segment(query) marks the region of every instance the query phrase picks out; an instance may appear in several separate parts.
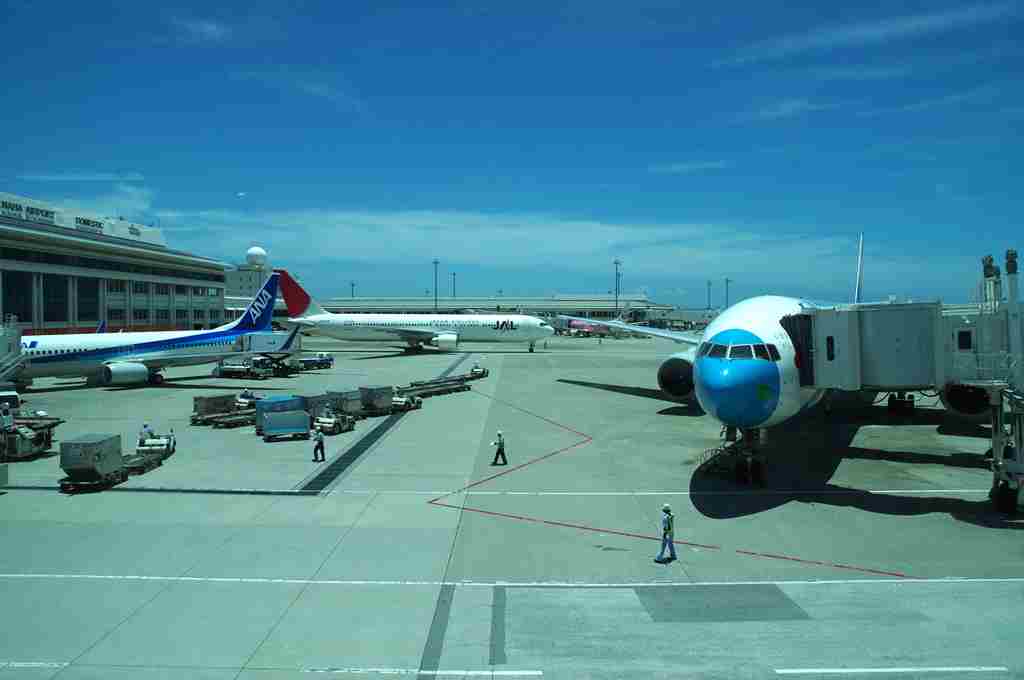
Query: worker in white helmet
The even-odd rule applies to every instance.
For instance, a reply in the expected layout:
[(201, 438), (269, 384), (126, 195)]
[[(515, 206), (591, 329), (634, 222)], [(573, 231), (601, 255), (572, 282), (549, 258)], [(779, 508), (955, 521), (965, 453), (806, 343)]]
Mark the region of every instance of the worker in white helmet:
[[(662, 535), (661, 548), (657, 556), (654, 561), (661, 564), (666, 564), (677, 559), (676, 552), (674, 546), (674, 516), (671, 511), (670, 505), (666, 503), (662, 509), (663, 514), (661, 523)], [(667, 548), (669, 551), (669, 557), (665, 558), (664, 554)]]
[[(505, 452), (505, 445), (503, 435), (500, 429), (497, 432), (497, 437), (496, 441), (491, 442), (491, 446), (497, 446), (494, 459), (490, 465), (506, 465), (508, 464)], [(499, 458), (503, 462), (499, 463)]]

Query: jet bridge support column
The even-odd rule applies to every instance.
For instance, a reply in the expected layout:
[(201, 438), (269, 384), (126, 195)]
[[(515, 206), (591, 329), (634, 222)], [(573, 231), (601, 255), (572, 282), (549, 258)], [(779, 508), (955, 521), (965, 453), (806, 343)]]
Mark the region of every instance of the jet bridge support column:
[[(1024, 484), (1024, 394), (1008, 389), (1002, 389), (995, 394), (991, 390), (992, 401), (999, 403), (992, 406), (993, 444), (992, 470), (993, 474), (993, 484), (990, 495), (998, 511), (1009, 513), (1013, 513), (1024, 500), (1021, 489)], [(1010, 426), (1009, 441), (1005, 429), (1005, 416), (1004, 403), (1009, 405)]]

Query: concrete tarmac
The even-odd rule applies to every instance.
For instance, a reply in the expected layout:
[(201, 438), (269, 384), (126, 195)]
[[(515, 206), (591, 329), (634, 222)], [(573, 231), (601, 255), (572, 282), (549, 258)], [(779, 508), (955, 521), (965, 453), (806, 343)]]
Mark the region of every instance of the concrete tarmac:
[[(107, 491), (69, 496), (57, 492), (58, 457), (9, 464), (11, 487), (0, 492), (0, 678), (233, 678), (258, 679), (423, 677), (674, 678), (866, 677), (1024, 678), (1018, 619), (1024, 588), (1024, 521), (993, 512), (987, 499), (986, 428), (959, 423), (937, 408), (922, 408), (909, 418), (892, 418), (880, 407), (827, 416), (815, 412), (770, 434), (768, 487), (752, 490), (703, 470), (703, 453), (719, 443), (720, 426), (697, 408), (665, 399), (657, 390), (655, 370), (675, 346), (658, 341), (554, 338), (533, 354), (516, 345), (467, 345), (464, 353), (406, 355), (388, 346), (307, 341), (306, 348), (333, 351), (335, 368), (260, 383), (211, 378), (207, 367), (171, 369), (163, 387), (84, 388), (76, 381), (40, 381), (26, 394), (27, 406), (67, 418), (58, 439), (94, 432), (121, 434), (127, 452), (143, 420), (179, 435), (178, 452), (163, 466)], [(355, 431), (327, 438), (327, 463), (312, 463), (310, 441), (264, 443), (248, 428), (221, 431), (187, 424), (193, 396), (238, 391), (244, 384), (266, 394), (313, 394), (367, 384), (400, 384), (437, 376), (460, 360), (459, 372), (479, 361), (492, 371), (469, 392), (437, 397), (391, 423), (371, 446), (359, 445), (384, 419), (361, 420)], [(666, 501), (675, 508), (678, 562), (655, 565), (660, 507)], [(295, 494), (350, 450), (358, 453), (317, 496)], [(509, 466), (491, 466), (496, 430), (505, 432)]]

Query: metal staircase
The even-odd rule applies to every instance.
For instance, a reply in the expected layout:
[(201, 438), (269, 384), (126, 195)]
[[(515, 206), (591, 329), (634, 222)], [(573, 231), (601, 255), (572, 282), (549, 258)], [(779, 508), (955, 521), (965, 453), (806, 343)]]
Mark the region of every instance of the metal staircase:
[(17, 322), (17, 317), (9, 315), (0, 328), (0, 381), (8, 380), (18, 374), (27, 361), (27, 357), (23, 354), (21, 342), (22, 331)]

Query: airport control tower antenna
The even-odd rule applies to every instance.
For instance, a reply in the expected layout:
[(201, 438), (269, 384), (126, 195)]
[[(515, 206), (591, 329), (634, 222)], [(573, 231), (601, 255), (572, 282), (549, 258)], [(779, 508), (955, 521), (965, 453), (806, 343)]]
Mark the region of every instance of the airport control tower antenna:
[(451, 274), (452, 278), (452, 298), (454, 299), (456, 296), (456, 272), (453, 271)]
[(614, 261), (615, 269), (615, 312), (614, 317), (618, 317), (619, 300), (620, 286), (620, 273), (619, 269), (622, 263), (617, 257)]

